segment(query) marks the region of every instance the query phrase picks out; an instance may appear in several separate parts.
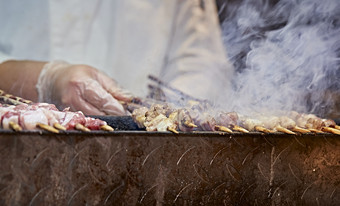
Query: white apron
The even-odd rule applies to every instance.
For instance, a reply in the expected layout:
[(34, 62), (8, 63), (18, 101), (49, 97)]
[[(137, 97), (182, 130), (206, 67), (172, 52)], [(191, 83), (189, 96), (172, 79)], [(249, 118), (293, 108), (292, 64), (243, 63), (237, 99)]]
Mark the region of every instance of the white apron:
[(212, 99), (221, 93), (215, 83), (222, 88), (228, 85), (231, 67), (227, 61), (220, 34), (214, 0), (100, 0), (96, 1), (90, 0), (0, 0), (0, 63), (9, 59), (46, 61), (57, 60), (62, 60), (75, 64), (88, 64), (104, 72), (114, 79), (122, 86), (138, 96), (143, 96), (147, 95), (148, 75), (160, 76), (163, 80), (180, 89), (194, 96)]

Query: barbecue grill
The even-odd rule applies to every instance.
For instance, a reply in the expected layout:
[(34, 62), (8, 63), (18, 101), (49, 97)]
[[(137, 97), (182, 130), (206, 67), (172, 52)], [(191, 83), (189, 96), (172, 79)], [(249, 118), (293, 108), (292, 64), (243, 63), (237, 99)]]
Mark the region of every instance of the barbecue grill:
[(170, 132), (148, 132), (136, 129), (138, 128), (130, 117), (101, 117), (115, 128), (115, 132), (95, 131), (88, 132), (74, 131), (66, 131), (55, 135), (45, 131), (27, 131), (15, 132), (7, 130), (0, 130), (1, 160), (0, 177), (0, 205), (7, 205), (203, 205), (338, 205), (340, 201), (340, 163), (339, 136), (327, 133), (317, 134), (290, 135), (281, 133), (265, 134), (254, 132), (250, 133), (196, 132), (175, 134)]

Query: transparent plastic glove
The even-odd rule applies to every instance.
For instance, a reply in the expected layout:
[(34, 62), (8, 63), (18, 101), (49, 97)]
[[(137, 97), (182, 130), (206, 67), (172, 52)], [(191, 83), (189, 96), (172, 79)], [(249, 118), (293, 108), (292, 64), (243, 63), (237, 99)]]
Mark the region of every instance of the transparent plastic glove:
[(55, 104), (59, 109), (63, 109), (67, 107), (74, 111), (83, 111), (84, 114), (89, 115), (126, 115), (127, 113), (119, 102), (120, 101), (129, 101), (132, 99), (132, 95), (119, 87), (115, 81), (91, 66), (85, 65), (74, 65), (61, 61), (55, 61), (46, 64), (41, 72), (36, 86), (39, 97), (39, 102), (46, 102)]

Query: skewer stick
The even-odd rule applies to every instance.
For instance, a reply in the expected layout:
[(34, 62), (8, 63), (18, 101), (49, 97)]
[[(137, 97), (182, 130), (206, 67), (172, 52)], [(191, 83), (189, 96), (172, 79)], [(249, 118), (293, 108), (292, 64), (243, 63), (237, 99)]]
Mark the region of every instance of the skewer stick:
[(233, 130), (238, 131), (244, 133), (249, 133), (249, 131), (237, 125), (234, 125), (232, 129)]
[(215, 124), (215, 128), (219, 131), (231, 133), (232, 133), (234, 132), (230, 129), (224, 126), (216, 125)]
[(39, 123), (37, 123), (36, 126), (46, 131), (54, 133), (59, 133), (59, 131), (53, 127), (50, 126), (45, 124)]
[(11, 121), (10, 123), (9, 121), (9, 124), (10, 128), (14, 130), (15, 131), (22, 131), (22, 129), (20, 125), (16, 123)]
[[(185, 93), (175, 88), (164, 82), (156, 77), (152, 75), (148, 75), (148, 79), (149, 79), (154, 82), (165, 88), (166, 88), (172, 91), (176, 94), (186, 99), (189, 99), (200, 102), (203, 102), (203, 100), (196, 98)], [(209, 103), (211, 104), (210, 101)]]
[(90, 132), (91, 130), (84, 126), (78, 123), (75, 125), (75, 129), (85, 132)]
[(178, 134), (180, 133), (176, 130), (172, 128), (168, 127), (167, 130), (176, 134)]
[(186, 122), (185, 120), (184, 125), (188, 127), (197, 128), (197, 124), (196, 126), (194, 123), (187, 121)]
[(339, 125), (335, 125), (334, 128), (340, 130), (340, 126)]
[(257, 131), (265, 133), (272, 133), (274, 132), (270, 130), (261, 126), (256, 126), (253, 128)]
[(335, 129), (335, 128), (328, 127), (324, 127), (323, 126), (322, 131), (329, 132), (331, 133), (340, 135), (340, 130)]
[(312, 128), (308, 129), (308, 130), (314, 133), (325, 133), (322, 131), (317, 129)]
[(66, 128), (59, 123), (55, 123), (53, 124), (54, 128), (55, 128), (59, 130), (66, 131)]
[(100, 129), (106, 131), (114, 131), (114, 130), (111, 126), (107, 125), (104, 125), (100, 126)]
[(0, 90), (0, 102), (3, 103), (4, 103), (12, 105), (17, 105), (25, 103), (27, 104), (31, 104), (32, 102), (32, 101), (24, 99), (20, 97), (15, 96), (11, 94), (8, 94), (2, 90)]
[(303, 134), (312, 132), (310, 130), (306, 129), (296, 126), (292, 129), (292, 131), (302, 133)]
[(0, 95), (0, 103), (5, 104), (14, 105), (18, 105), (23, 103), (21, 102), (20, 102), (14, 99), (7, 97), (9, 96), (4, 96)]
[(281, 126), (277, 126), (275, 129), (280, 132), (282, 132), (288, 134), (296, 135), (296, 133), (292, 131)]

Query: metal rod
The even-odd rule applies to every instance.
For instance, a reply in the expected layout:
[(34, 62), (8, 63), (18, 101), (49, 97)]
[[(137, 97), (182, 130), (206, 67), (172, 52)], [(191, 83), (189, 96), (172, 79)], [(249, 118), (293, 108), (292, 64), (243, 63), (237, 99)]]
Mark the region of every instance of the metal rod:
[(198, 98), (196, 98), (181, 91), (169, 85), (158, 78), (152, 75), (148, 75), (148, 78), (152, 81), (156, 82), (157, 83), (161, 86), (163, 86), (163, 87), (168, 89), (174, 92), (178, 95), (179, 95), (184, 98), (187, 99), (193, 100), (201, 102), (203, 102), (203, 100)]

